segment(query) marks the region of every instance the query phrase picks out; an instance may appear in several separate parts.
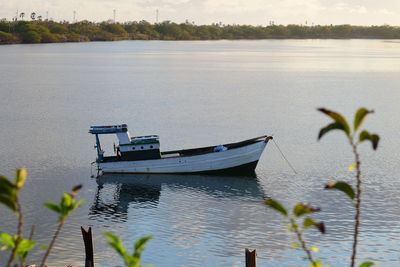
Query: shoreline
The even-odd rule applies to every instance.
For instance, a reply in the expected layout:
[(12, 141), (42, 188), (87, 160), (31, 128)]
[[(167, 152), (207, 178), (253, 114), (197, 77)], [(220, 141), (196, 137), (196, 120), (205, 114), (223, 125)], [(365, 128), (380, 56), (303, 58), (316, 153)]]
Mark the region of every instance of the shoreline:
[(119, 23), (104, 22), (98, 23), (83, 21), (74, 23), (47, 21), (0, 21), (0, 44), (62, 43), (71, 42), (136, 40), (188, 41), (199, 40), (251, 40), (314, 39), (369, 39), (400, 40), (400, 27), (387, 25), (377, 26), (328, 25), (315, 25), (311, 26), (303, 25), (275, 25), (263, 26), (214, 24), (208, 25), (197, 25), (189, 23), (183, 23), (179, 24), (168, 21), (152, 24), (146, 21)]

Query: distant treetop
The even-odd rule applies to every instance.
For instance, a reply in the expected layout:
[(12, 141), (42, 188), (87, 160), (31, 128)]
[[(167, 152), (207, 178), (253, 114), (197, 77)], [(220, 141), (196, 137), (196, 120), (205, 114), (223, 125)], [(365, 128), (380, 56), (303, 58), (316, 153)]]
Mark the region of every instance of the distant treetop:
[(330, 39), (353, 38), (390, 39), (400, 39), (400, 27), (387, 25), (375, 26), (327, 25), (315, 25), (311, 26), (290, 24), (286, 26), (271, 24), (267, 26), (235, 25), (225, 25), (220, 22), (209, 25), (196, 25), (187, 21), (179, 24), (169, 21), (152, 24), (144, 20), (121, 23), (116, 23), (109, 21), (98, 23), (85, 20), (73, 23), (65, 21), (57, 22), (36, 17), (34, 13), (30, 14), (31, 21), (23, 20), (25, 14), (21, 13), (20, 21), (0, 21), (0, 44), (25, 43), (79, 42), (86, 41), (144, 40), (189, 40), (252, 39)]

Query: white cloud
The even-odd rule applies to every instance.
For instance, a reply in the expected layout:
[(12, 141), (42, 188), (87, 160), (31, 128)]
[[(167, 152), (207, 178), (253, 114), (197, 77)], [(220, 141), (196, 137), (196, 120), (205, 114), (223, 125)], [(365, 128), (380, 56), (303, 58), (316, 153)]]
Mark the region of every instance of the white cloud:
[(246, 12), (251, 12), (256, 11), (263, 12), (280, 13), (284, 14), (288, 12), (303, 12), (305, 9), (309, 12), (315, 12), (322, 8), (316, 0), (273, 0), (269, 1), (261, 0), (221, 0), (217, 1), (213, 0), (206, 0), (204, 3), (205, 11), (210, 13), (217, 12), (235, 13)]
[(335, 9), (341, 11), (349, 13), (355, 13), (364, 14), (368, 12), (367, 8), (365, 6), (351, 5), (350, 5), (346, 3), (339, 3), (334, 6)]
[(380, 10), (379, 8), (378, 13), (385, 15), (394, 15), (395, 13), (391, 11), (387, 10), (389, 9), (383, 8), (381, 9)]
[(221, 16), (229, 17), (227, 23), (250, 24), (266, 24), (271, 20), (275, 21), (275, 23), (282, 24), (297, 23), (295, 24), (303, 23), (307, 20), (311, 20), (318, 16), (318, 13), (325, 9), (317, 0), (272, 0), (268, 1), (262, 0), (221, 0), (219, 1), (209, 0), (204, 1), (204, 8), (203, 12), (210, 15), (212, 17)]

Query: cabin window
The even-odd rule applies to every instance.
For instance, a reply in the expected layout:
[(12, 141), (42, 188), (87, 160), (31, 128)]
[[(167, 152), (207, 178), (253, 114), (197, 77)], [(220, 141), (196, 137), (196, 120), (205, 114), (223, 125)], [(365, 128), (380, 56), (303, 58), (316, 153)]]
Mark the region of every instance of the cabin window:
[(150, 146), (151, 150), (153, 147), (151, 144)]
[(132, 147), (132, 150), (135, 150), (135, 147)]
[(143, 145), (142, 147), (141, 145), (141, 149), (144, 149)]

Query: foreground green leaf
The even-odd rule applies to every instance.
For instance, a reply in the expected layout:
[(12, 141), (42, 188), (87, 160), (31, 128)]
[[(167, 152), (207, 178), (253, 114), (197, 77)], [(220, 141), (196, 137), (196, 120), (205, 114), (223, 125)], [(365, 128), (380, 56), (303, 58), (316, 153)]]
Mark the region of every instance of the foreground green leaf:
[(302, 245), (299, 243), (293, 243), (290, 245), (294, 248), (298, 249), (302, 249)]
[(48, 202), (49, 203), (45, 203), (44, 206), (57, 213), (61, 213), (61, 211), (58, 205), (54, 203)]
[(21, 168), (23, 169), (16, 169), (15, 174), (15, 185), (17, 190), (19, 191), (23, 186), (25, 182), (27, 174), (26, 168)]
[(139, 257), (140, 259), (141, 254), (144, 249), (145, 245), (152, 237), (153, 236), (147, 236), (140, 239), (135, 242), (134, 256)]
[(372, 134), (372, 135), (367, 131), (365, 130), (361, 132), (359, 136), (359, 141), (360, 143), (366, 140), (367, 140), (371, 141), (373, 149), (376, 150), (379, 142), (380, 137), (376, 134)]
[(306, 229), (310, 227), (310, 226), (314, 226), (316, 228), (323, 234), (325, 233), (325, 226), (323, 222), (316, 223), (313, 219), (309, 218), (305, 218), (303, 222), (303, 228)]
[(140, 262), (141, 254), (144, 249), (145, 244), (153, 237), (151, 236), (147, 236), (140, 239), (135, 242), (134, 250), (132, 255), (128, 254), (119, 237), (109, 232), (104, 232), (104, 235), (108, 238), (110, 242), (108, 244), (123, 258), (126, 265), (126, 266), (131, 267), (140, 267)]
[(343, 130), (346, 134), (348, 136), (350, 136), (350, 128), (345, 118), (340, 114), (336, 112), (323, 108), (318, 108), (318, 112), (319, 111), (325, 114), (331, 118), (337, 123), (338, 123)]
[(0, 235), (0, 244), (1, 244), (5, 247), (2, 247), (2, 250), (9, 249), (13, 249), (15, 246), (15, 242), (14, 237), (13, 237), (8, 234), (4, 232), (1, 232)]
[(26, 239), (22, 239), (24, 240), (21, 240), (18, 246), (18, 250), (21, 252), (29, 251), (31, 249), (35, 246), (35, 241)]
[(59, 207), (60, 207), (62, 217), (64, 217), (68, 215), (70, 207), (71, 206), (73, 202), (72, 197), (68, 194), (65, 193), (62, 197)]
[(325, 189), (335, 189), (343, 192), (352, 200), (354, 199), (355, 195), (353, 188), (347, 183), (342, 181), (338, 181), (340, 182), (329, 182), (325, 187)]
[(375, 112), (372, 110), (368, 110), (365, 108), (361, 108), (356, 112), (354, 120), (354, 131), (358, 131), (357, 130), (362, 123), (366, 116), (367, 114)]
[(322, 265), (320, 261), (318, 261), (320, 260), (316, 261), (313, 263), (311, 263), (310, 267), (322, 267)]
[(4, 204), (6, 206), (14, 212), (17, 210), (17, 207), (15, 202), (8, 197), (3, 197), (5, 196), (0, 195), (0, 203)]
[(14, 212), (15, 212), (17, 208), (16, 203), (17, 191), (16, 186), (3, 176), (0, 176), (0, 202), (9, 208)]
[(25, 260), (27, 256), (29, 251), (35, 246), (35, 242), (33, 240), (23, 239), (18, 243), (18, 247), (16, 252), (20, 259)]
[(14, 184), (9, 181), (8, 179), (3, 176), (0, 176), (0, 194), (9, 194), (16, 188)]
[(297, 217), (299, 217), (303, 215), (311, 213), (320, 211), (320, 209), (315, 209), (307, 206), (301, 203), (297, 203), (293, 209), (293, 214)]
[(367, 262), (363, 262), (363, 263), (358, 266), (360, 267), (369, 267), (375, 265), (374, 262), (369, 261)]
[[(74, 198), (76, 191), (82, 186), (75, 186), (71, 194), (64, 193), (62, 197), (59, 205), (49, 202), (43, 205), (50, 209), (59, 214), (59, 221), (65, 220), (68, 215), (75, 209), (79, 207), (85, 200), (86, 199), (82, 199), (75, 203), (76, 199)], [(75, 188), (80, 187), (77, 189)]]
[(104, 232), (103, 234), (109, 239), (109, 243), (108, 243), (119, 255), (123, 257), (126, 256), (126, 251), (119, 237), (116, 236), (109, 232)]
[(264, 200), (264, 204), (273, 209), (279, 212), (285, 216), (287, 217), (288, 215), (287, 210), (278, 202), (274, 200), (270, 199), (269, 199), (265, 201)]
[(80, 207), (81, 204), (87, 200), (83, 199), (80, 199), (79, 201), (75, 203), (73, 209), (77, 209), (76, 208)]
[(341, 124), (337, 122), (334, 122), (321, 129), (318, 136), (318, 140), (319, 140), (327, 133), (333, 130), (341, 130), (345, 132), (347, 135), (346, 130), (346, 128)]
[(303, 222), (303, 228), (306, 229), (310, 227), (311, 226), (313, 226), (317, 224), (310, 218), (305, 218)]

